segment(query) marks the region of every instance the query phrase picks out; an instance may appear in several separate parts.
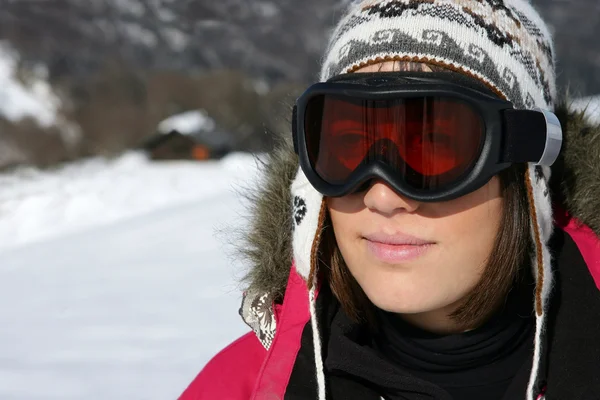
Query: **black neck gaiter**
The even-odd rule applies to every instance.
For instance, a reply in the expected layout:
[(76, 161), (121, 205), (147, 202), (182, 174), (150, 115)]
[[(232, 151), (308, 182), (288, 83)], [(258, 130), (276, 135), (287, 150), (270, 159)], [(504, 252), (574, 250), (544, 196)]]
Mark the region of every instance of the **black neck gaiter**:
[(491, 399), (495, 398), (500, 399), (510, 383), (527, 361), (530, 361), (533, 351), (534, 323), (531, 297), (517, 293), (513, 293), (501, 311), (481, 327), (465, 333), (446, 335), (433, 334), (410, 325), (395, 314), (377, 310), (378, 331), (373, 337), (373, 348), (384, 358), (413, 375), (437, 385), (444, 389), (456, 399), (483, 398)]

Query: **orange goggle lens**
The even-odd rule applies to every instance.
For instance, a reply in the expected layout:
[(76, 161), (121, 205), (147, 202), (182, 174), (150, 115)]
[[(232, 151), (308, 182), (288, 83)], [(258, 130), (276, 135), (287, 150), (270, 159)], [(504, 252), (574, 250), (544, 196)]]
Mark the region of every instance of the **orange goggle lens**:
[(456, 180), (471, 168), (478, 158), (484, 137), (484, 127), (481, 116), (468, 104), (457, 99), (431, 96), (388, 100), (369, 100), (330, 95), (320, 95), (311, 99), (306, 109), (305, 120), (305, 137), (310, 161), (314, 170), (322, 179), (331, 184), (344, 184), (359, 166), (376, 161), (383, 162), (390, 166), (410, 185), (419, 189), (432, 189), (442, 187)]

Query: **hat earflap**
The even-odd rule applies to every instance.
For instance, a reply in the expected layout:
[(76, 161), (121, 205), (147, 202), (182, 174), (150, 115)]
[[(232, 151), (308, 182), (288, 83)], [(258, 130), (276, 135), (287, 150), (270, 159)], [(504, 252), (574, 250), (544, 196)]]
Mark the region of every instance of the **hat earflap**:
[(553, 229), (553, 218), (551, 198), (548, 184), (550, 177), (550, 168), (537, 165), (530, 163), (525, 174), (525, 182), (528, 195), (530, 222), (530, 233), (535, 247), (531, 259), (536, 285), (534, 305), (536, 322), (533, 363), (528, 387), (527, 400), (534, 400), (538, 391), (537, 383), (539, 378), (544, 333), (546, 328), (546, 318), (548, 302), (553, 283), (552, 260), (548, 245)]

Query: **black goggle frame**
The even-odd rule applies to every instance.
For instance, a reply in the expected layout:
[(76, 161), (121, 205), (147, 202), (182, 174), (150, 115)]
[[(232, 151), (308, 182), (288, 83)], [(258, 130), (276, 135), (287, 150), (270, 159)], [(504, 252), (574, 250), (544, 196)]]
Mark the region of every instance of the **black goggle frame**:
[[(418, 201), (435, 202), (454, 199), (474, 191), (486, 184), (491, 178), (514, 163), (529, 162), (549, 167), (556, 161), (562, 145), (562, 129), (557, 117), (552, 112), (539, 109), (533, 110), (516, 110), (511, 102), (503, 100), (481, 83), (457, 73), (441, 72), (378, 72), (374, 73), (358, 73), (339, 75), (326, 82), (313, 84), (298, 98), (294, 107), (292, 124), (294, 148), (299, 157), (300, 166), (311, 184), (325, 196), (338, 197), (352, 193), (361, 188), (371, 179), (381, 179), (387, 183), (398, 193)], [(378, 161), (362, 165), (353, 172), (344, 184), (334, 185), (323, 180), (314, 170), (310, 162), (305, 135), (305, 120), (306, 110), (311, 99), (323, 95), (331, 95), (370, 100), (387, 100), (412, 97), (437, 96), (456, 99), (468, 104), (481, 116), (484, 126), (484, 138), (478, 158), (471, 169), (465, 173), (461, 179), (449, 186), (433, 190), (416, 189), (403, 181), (389, 165)]]

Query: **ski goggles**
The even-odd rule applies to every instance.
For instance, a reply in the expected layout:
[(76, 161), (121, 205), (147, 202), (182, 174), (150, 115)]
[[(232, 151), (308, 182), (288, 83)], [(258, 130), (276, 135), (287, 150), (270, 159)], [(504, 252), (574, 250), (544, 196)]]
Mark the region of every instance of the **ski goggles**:
[(514, 163), (529, 162), (544, 166), (551, 166), (558, 157), (562, 143), (562, 131), (560, 123), (553, 113), (543, 110), (516, 110), (510, 102), (503, 100), (478, 81), (456, 73), (379, 72), (345, 74), (311, 86), (297, 99), (293, 115), (294, 148), (299, 157), (300, 166), (311, 184), (323, 195), (335, 197), (366, 189), (373, 179), (381, 179), (399, 193), (415, 200), (427, 202), (450, 200), (467, 194), (483, 186), (494, 176)]

